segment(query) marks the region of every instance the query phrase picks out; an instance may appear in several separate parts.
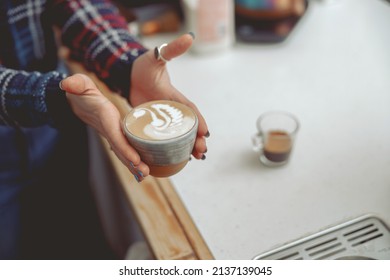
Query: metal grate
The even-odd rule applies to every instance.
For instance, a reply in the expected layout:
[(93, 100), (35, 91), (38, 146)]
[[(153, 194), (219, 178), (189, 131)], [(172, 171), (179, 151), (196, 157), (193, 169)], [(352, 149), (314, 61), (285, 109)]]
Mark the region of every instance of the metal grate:
[(308, 259), (312, 260), (335, 259), (390, 259), (390, 235), (389, 230), (383, 222), (376, 217), (369, 215), (364, 216), (317, 233), (257, 256), (253, 259), (300, 260)]

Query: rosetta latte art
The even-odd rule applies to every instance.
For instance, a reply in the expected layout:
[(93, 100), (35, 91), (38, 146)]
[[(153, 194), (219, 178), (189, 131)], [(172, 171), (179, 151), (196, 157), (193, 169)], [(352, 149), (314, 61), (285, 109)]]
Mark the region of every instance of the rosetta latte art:
[(146, 124), (143, 131), (147, 136), (153, 139), (167, 139), (176, 137), (190, 130), (194, 123), (194, 119), (184, 116), (182, 111), (170, 105), (166, 104), (152, 104), (149, 108), (141, 107), (136, 109), (133, 114), (133, 117), (137, 119), (148, 116), (151, 118), (151, 122)]

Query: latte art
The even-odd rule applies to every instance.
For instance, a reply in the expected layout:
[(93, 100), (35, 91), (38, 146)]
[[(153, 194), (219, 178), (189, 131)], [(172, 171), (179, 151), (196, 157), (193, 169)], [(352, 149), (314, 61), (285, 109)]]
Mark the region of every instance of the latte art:
[(130, 144), (139, 154), (142, 161), (146, 163), (149, 167), (151, 175), (157, 177), (169, 177), (183, 169), (190, 157), (196, 140), (198, 125), (198, 119), (194, 111), (185, 105), (174, 101), (159, 100), (145, 103), (133, 108), (125, 117), (123, 123), (123, 131)]
[(147, 103), (135, 108), (130, 116), (127, 117), (126, 122), (127, 127), (131, 133), (143, 139), (158, 140), (162, 140), (174, 138), (182, 135), (191, 130), (191, 129), (195, 124), (195, 120), (193, 112), (178, 103), (174, 103), (169, 101), (160, 101), (162, 102)]

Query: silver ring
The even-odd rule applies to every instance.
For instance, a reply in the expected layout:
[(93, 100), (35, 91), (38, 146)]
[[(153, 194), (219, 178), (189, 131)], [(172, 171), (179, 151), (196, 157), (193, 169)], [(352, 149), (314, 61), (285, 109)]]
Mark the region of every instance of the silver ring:
[(168, 44), (165, 43), (158, 47), (155, 47), (154, 51), (155, 57), (159, 62), (160, 60), (166, 63), (169, 61), (170, 60), (168, 60), (162, 56), (162, 49), (168, 45)]

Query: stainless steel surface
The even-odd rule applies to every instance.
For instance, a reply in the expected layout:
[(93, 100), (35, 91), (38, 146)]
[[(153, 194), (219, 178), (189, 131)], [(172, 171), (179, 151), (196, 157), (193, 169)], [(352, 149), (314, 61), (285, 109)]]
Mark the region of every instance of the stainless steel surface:
[(390, 235), (388, 227), (378, 218), (372, 215), (366, 215), (360, 217), (298, 240), (267, 252), (256, 256), (254, 259), (258, 260), (265, 259), (290, 260), (310, 260), (333, 259), (341, 260), (354, 259), (390, 259)]

